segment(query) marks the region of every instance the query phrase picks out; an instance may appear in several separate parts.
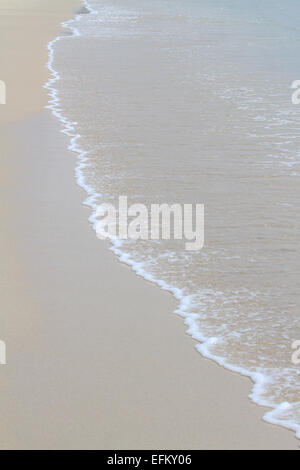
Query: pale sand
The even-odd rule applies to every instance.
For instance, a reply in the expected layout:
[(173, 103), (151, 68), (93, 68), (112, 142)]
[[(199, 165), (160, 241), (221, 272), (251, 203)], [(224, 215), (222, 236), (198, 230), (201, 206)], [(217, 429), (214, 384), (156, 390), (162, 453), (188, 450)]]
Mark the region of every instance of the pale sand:
[(0, 0), (1, 79), (6, 81), (8, 89), (8, 104), (0, 107), (1, 184), (0, 213), (2, 222), (0, 231), (1, 281), (0, 310), (1, 320), (0, 339), (6, 340), (8, 365), (0, 367), (0, 449), (79, 448), (130, 449), (147, 448), (197, 449), (297, 448), (297, 441), (292, 432), (263, 422), (264, 409), (252, 404), (247, 397), (251, 387), (249, 380), (231, 373), (204, 359), (195, 350), (191, 338), (184, 334), (183, 320), (171, 313), (177, 305), (171, 296), (139, 278), (112, 255), (106, 244), (97, 240), (87, 220), (90, 211), (81, 204), (86, 194), (76, 185), (74, 175), (75, 155), (67, 151), (68, 138), (59, 132), (60, 126), (49, 110), (42, 109), (47, 100), (46, 90), (42, 88), (48, 74), (45, 64), (47, 60), (46, 44), (61, 30), (59, 23), (67, 18), (80, 2), (52, 0), (20, 1)]

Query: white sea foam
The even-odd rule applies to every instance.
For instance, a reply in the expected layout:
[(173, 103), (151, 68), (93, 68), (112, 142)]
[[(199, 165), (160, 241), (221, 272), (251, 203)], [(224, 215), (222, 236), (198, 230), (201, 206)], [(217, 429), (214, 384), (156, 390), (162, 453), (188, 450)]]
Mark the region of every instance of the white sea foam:
[[(182, 317), (187, 328), (187, 333), (198, 342), (196, 349), (203, 356), (212, 360), (228, 370), (239, 373), (250, 378), (254, 384), (249, 398), (259, 405), (270, 407), (270, 411), (265, 414), (264, 418), (267, 422), (283, 426), (296, 432), (297, 436), (300, 440), (300, 426), (292, 420), (293, 408), (300, 406), (300, 402), (292, 403), (285, 402), (277, 404), (265, 398), (265, 390), (272, 377), (266, 374), (264, 370), (250, 371), (230, 363), (223, 357), (216, 355), (212, 352), (213, 346), (222, 341), (222, 337), (206, 336), (199, 327), (199, 315), (193, 311), (195, 299), (193, 295), (185, 295), (184, 291), (168, 284), (164, 281), (156, 278), (147, 271), (146, 263), (135, 261), (130, 254), (125, 251), (124, 244), (121, 240), (113, 240), (111, 249), (118, 257), (120, 261), (128, 265), (141, 277), (157, 285), (162, 289), (171, 293), (178, 301), (178, 307), (174, 312)], [(89, 152), (85, 151), (80, 145), (81, 136), (76, 131), (77, 122), (70, 122), (65, 116), (60, 104), (60, 100), (55, 85), (60, 79), (60, 75), (54, 67), (54, 61), (55, 47), (58, 42), (64, 40), (71, 41), (73, 36), (59, 36), (48, 44), (49, 55), (48, 66), (51, 73), (51, 77), (45, 87), (49, 92), (49, 105), (47, 106), (63, 125), (62, 132), (70, 137), (69, 149), (77, 154), (78, 162), (75, 171), (77, 183), (87, 192), (88, 196), (83, 203), (92, 209), (92, 213), (89, 219), (95, 230), (97, 221), (96, 216), (96, 211), (103, 195), (96, 191), (91, 185), (87, 184), (83, 170), (89, 166)], [(63, 27), (71, 31), (74, 37), (82, 36), (77, 26), (81, 20), (81, 15), (77, 15), (74, 19), (61, 23)], [(89, 10), (91, 15), (98, 15), (97, 11), (93, 9), (87, 1), (83, 1), (83, 5)], [(266, 120), (260, 116), (256, 116), (256, 121)], [(206, 295), (203, 291), (203, 301)]]

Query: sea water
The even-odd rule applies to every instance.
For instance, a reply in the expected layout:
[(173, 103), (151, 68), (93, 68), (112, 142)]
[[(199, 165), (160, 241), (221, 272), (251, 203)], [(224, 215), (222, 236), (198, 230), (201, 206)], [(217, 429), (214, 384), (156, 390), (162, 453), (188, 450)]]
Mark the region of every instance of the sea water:
[(173, 293), (178, 301), (177, 313), (183, 316), (187, 332), (196, 339), (198, 351), (228, 368), (249, 376), (254, 384), (251, 396), (254, 402), (271, 407), (264, 419), (294, 429), (300, 438), (300, 366), (292, 362), (293, 342), (300, 339), (299, 311), (300, 277), (299, 239), (300, 231), (300, 164), (299, 141), (300, 107), (292, 103), (292, 82), (300, 78), (299, 62), (300, 40), (298, 1), (256, 0), (89, 0), (74, 20), (68, 21), (61, 36), (49, 44), (49, 66), (53, 76), (47, 86), (51, 95), (50, 107), (64, 125), (64, 130), (70, 137), (70, 149), (77, 154), (76, 178), (89, 194), (85, 203), (92, 208), (90, 221), (94, 223), (97, 205), (103, 202), (117, 203), (119, 195), (126, 195), (130, 203), (205, 204), (205, 245), (201, 251), (187, 252), (184, 240), (139, 240), (115, 241), (112, 250), (140, 275)]

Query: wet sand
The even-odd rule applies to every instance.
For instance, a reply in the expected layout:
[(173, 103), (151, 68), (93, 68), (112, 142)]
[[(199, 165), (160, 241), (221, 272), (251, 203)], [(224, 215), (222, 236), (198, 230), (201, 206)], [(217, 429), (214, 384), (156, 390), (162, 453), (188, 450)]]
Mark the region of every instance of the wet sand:
[(0, 313), (1, 323), (0, 338), (7, 343), (7, 366), (0, 366), (0, 449), (167, 449), (296, 449), (298, 444), (292, 432), (264, 423), (261, 419), (266, 410), (251, 403), (247, 397), (251, 388), (250, 380), (227, 371), (200, 356), (196, 351), (190, 337), (185, 335), (182, 319), (173, 314), (176, 304), (171, 296), (136, 276), (127, 266), (121, 264), (108, 249), (108, 245), (98, 240), (88, 223), (89, 210), (81, 204), (86, 195), (76, 184), (74, 176), (75, 155), (67, 150), (68, 138), (60, 133), (60, 124), (44, 107), (47, 102), (47, 92), (42, 87), (47, 78), (47, 43), (61, 31), (60, 22), (68, 18), (79, 5), (78, 1), (38, 0), (24, 3), (0, 0), (1, 78), (7, 84), (7, 104), (0, 107), (1, 188), (0, 209), (2, 223), (0, 232), (1, 280)]

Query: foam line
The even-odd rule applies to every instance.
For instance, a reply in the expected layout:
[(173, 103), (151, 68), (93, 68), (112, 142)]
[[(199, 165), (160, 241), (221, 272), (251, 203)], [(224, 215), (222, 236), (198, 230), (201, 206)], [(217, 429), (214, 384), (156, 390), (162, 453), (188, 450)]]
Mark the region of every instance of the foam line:
[[(174, 312), (182, 317), (187, 328), (187, 333), (200, 343), (195, 346), (201, 355), (212, 360), (228, 370), (249, 377), (254, 384), (249, 397), (256, 404), (272, 409), (264, 415), (263, 419), (270, 423), (279, 425), (294, 431), (300, 440), (300, 425), (284, 417), (285, 411), (291, 411), (293, 407), (300, 406), (300, 402), (292, 403), (285, 402), (278, 404), (273, 403), (263, 398), (265, 386), (268, 382), (268, 376), (261, 371), (253, 372), (228, 363), (225, 358), (210, 353), (210, 346), (219, 340), (213, 337), (206, 337), (199, 329), (197, 320), (198, 316), (193, 313), (193, 296), (186, 296), (183, 291), (169, 285), (165, 281), (157, 279), (147, 272), (144, 263), (134, 261), (128, 253), (122, 251), (123, 242), (119, 240), (112, 240), (111, 250), (116, 254), (121, 262), (130, 266), (137, 275), (157, 285), (163, 290), (170, 292), (179, 302), (178, 308)], [(51, 73), (51, 78), (44, 86), (49, 92), (49, 102), (48, 107), (63, 125), (62, 132), (70, 137), (70, 142), (68, 149), (76, 153), (78, 158), (75, 173), (77, 184), (87, 192), (88, 196), (83, 203), (92, 209), (92, 213), (89, 219), (95, 231), (97, 222), (96, 211), (102, 195), (94, 190), (85, 180), (83, 170), (89, 165), (88, 152), (81, 148), (79, 144), (81, 136), (76, 133), (76, 122), (70, 122), (64, 115), (60, 105), (60, 101), (55, 84), (61, 77), (54, 67), (54, 50), (57, 43), (62, 40), (72, 40), (72, 36), (59, 36), (48, 44), (49, 58), (47, 66)], [(82, 15), (76, 15), (74, 19), (62, 23), (63, 27), (71, 30), (74, 37), (82, 36), (76, 26)], [(83, 4), (89, 11), (92, 16), (99, 13), (91, 7), (87, 1), (83, 0)]]

